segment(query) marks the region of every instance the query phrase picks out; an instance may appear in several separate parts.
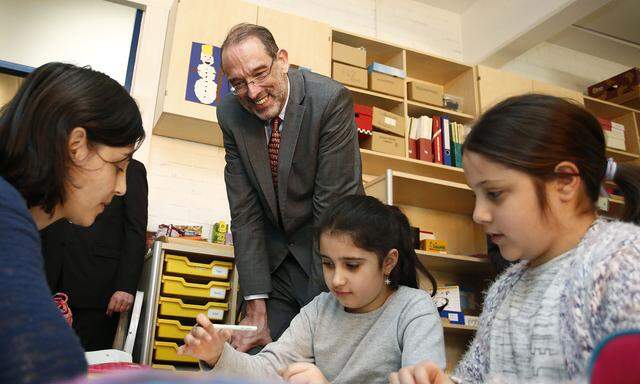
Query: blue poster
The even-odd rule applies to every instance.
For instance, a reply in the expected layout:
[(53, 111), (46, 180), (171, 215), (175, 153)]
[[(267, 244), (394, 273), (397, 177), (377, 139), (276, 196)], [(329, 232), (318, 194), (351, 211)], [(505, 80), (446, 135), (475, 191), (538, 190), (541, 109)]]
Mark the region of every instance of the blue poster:
[(185, 99), (188, 101), (215, 106), (217, 106), (224, 96), (230, 92), (227, 78), (222, 74), (220, 48), (212, 45), (192, 42)]

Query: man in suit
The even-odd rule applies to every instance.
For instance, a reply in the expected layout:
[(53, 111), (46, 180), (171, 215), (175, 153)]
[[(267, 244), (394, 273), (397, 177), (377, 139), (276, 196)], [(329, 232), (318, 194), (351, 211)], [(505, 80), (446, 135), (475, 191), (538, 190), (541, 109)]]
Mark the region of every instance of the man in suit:
[(222, 130), (226, 155), (225, 179), (231, 214), (231, 221), (241, 292), (245, 300), (245, 317), (241, 324), (258, 325), (258, 333), (236, 333), (231, 342), (238, 350), (255, 352), (256, 348), (278, 338), (301, 308), (325, 288), (320, 258), (313, 256), (313, 226), (328, 205), (341, 196), (362, 193), (361, 163), (351, 95), (342, 85), (326, 77), (305, 70), (289, 69), (287, 50), (278, 48), (272, 35), (266, 28), (250, 24), (240, 24), (231, 29), (222, 46), (222, 68), (230, 83), (232, 93), (223, 99), (217, 110), (218, 121)]
[(80, 338), (86, 351), (105, 349), (111, 349), (119, 318), (118, 314), (131, 309), (141, 272), (146, 248), (146, 238), (148, 194), (146, 171), (143, 164), (132, 159), (126, 169), (126, 194), (122, 196), (114, 196), (113, 200), (97, 218), (91, 227), (83, 227), (61, 220), (49, 226), (41, 232), (43, 254), (47, 279), (52, 292), (63, 292), (68, 295), (73, 317), (73, 327)]

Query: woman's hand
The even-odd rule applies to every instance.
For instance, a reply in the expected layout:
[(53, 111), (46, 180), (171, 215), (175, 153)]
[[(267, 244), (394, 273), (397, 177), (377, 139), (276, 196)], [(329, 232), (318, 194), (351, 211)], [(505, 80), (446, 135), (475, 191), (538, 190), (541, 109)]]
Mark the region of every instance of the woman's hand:
[(189, 355), (204, 361), (211, 366), (215, 365), (223, 351), (224, 345), (231, 337), (231, 332), (227, 330), (216, 330), (208, 317), (203, 314), (198, 314), (196, 318), (198, 325), (193, 327), (190, 333), (185, 336), (184, 340), (185, 344), (179, 347), (178, 353)]
[(279, 370), (279, 373), (286, 382), (293, 384), (329, 384), (329, 383), (323, 374), (316, 365), (309, 363), (294, 363), (283, 369)]
[(405, 367), (396, 372), (392, 373), (389, 378), (389, 384), (454, 384), (440, 368), (438, 365), (430, 361), (424, 361), (414, 365)]

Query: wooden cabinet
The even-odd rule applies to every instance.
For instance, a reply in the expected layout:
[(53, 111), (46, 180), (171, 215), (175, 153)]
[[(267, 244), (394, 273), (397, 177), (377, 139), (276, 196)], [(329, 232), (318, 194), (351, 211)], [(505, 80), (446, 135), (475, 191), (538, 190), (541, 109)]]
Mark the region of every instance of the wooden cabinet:
[[(288, 51), (290, 64), (307, 68), (324, 75), (330, 76), (331, 30), (327, 24), (288, 14), (240, 1), (216, 0), (181, 0), (174, 5), (167, 33), (158, 100), (156, 107), (154, 134), (214, 145), (222, 146), (222, 136), (217, 121), (215, 106), (186, 100), (188, 74), (198, 68), (189, 68), (192, 43), (201, 43), (220, 47), (230, 28), (241, 22), (257, 24), (267, 27), (273, 34), (278, 46)], [(222, 88), (219, 82), (216, 87)]]
[(512, 96), (530, 93), (533, 91), (533, 81), (518, 75), (511, 73), (484, 66), (478, 66), (478, 86), (481, 112), (487, 111), (490, 107), (507, 98)]
[(537, 80), (532, 80), (513, 73), (507, 72), (484, 66), (478, 66), (478, 85), (481, 111), (484, 112), (492, 106), (509, 97), (529, 93), (541, 93), (572, 100), (580, 104), (584, 104), (583, 95), (579, 92), (575, 91)]
[(257, 24), (265, 27), (271, 31), (279, 48), (284, 49), (288, 52), (290, 63), (296, 66), (304, 67), (322, 75), (330, 76), (331, 68), (330, 62), (331, 54), (331, 27), (324, 23), (281, 12), (260, 6), (257, 13)]
[(192, 42), (214, 45), (220, 47), (229, 29), (235, 25), (242, 22), (257, 23), (258, 6), (238, 1), (214, 0), (181, 0), (175, 4), (172, 10), (166, 40), (161, 77), (160, 89), (156, 111), (156, 122), (153, 132), (155, 134), (215, 145), (222, 145), (221, 132), (217, 124), (216, 110), (214, 106), (188, 101), (185, 96), (189, 71), (197, 70), (189, 67)]
[(19, 77), (6, 74), (0, 73), (0, 106), (1, 106), (9, 102), (14, 96), (18, 90), (20, 86), (22, 79)]
[(546, 94), (571, 100), (583, 105), (584, 105), (583, 95), (579, 92), (564, 88), (551, 84), (536, 80), (532, 80), (532, 92), (537, 93)]

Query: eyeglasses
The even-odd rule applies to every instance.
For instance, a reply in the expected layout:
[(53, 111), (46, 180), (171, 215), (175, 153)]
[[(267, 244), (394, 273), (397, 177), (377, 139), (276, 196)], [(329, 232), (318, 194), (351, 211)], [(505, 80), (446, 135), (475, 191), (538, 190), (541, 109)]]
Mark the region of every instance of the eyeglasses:
[(242, 79), (230, 84), (230, 91), (235, 95), (239, 95), (243, 94), (247, 92), (250, 84), (253, 84), (257, 86), (263, 84), (267, 79), (271, 73), (272, 68), (276, 58), (272, 58), (271, 64), (267, 70), (253, 77), (253, 79), (251, 80)]

